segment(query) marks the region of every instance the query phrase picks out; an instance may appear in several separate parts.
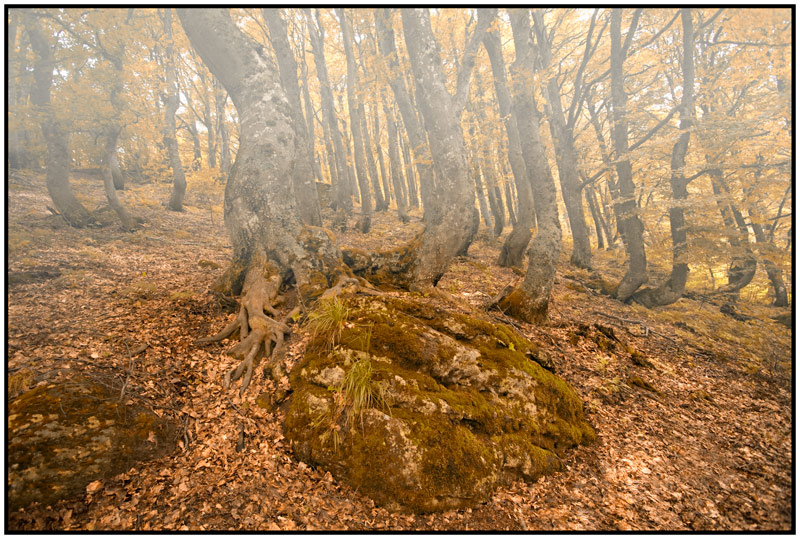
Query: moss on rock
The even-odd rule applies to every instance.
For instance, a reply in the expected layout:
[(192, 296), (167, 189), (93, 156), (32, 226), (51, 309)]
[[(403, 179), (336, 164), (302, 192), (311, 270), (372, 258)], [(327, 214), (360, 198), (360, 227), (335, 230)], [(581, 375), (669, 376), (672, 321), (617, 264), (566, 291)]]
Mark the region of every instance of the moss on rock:
[[(291, 381), (294, 391), (287, 415), (285, 433), (300, 460), (321, 466), (391, 510), (423, 512), (468, 507), (487, 500), (497, 486), (518, 479), (530, 480), (561, 468), (559, 456), (568, 448), (595, 440), (594, 432), (584, 419), (581, 401), (567, 383), (532, 360), (540, 353), (536, 346), (512, 329), (475, 317), (444, 310), (421, 299), (344, 297), (351, 312), (337, 347), (331, 352), (312, 340), (302, 361), (292, 370)], [(370, 378), (361, 389), (379, 397), (354, 420), (348, 412), (352, 400), (337, 384), (355, 364), (370, 361)]]

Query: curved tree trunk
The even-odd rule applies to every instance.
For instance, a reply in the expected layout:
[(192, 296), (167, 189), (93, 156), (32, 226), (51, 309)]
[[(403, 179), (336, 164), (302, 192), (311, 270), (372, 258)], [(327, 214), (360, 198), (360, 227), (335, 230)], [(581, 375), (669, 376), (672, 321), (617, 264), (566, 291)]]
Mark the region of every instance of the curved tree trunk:
[(318, 198), (314, 179), (313, 160), (313, 152), (305, 118), (303, 114), (300, 90), (297, 74), (297, 64), (289, 44), (287, 28), (277, 9), (264, 8), (262, 12), (270, 33), (270, 39), (277, 57), (282, 85), (290, 104), (294, 121), (296, 136), (295, 140), (297, 156), (294, 163), (294, 170), (291, 176), (300, 217), (304, 223), (316, 226), (322, 225)]
[(648, 307), (660, 306), (672, 304), (683, 296), (689, 271), (687, 236), (684, 209), (685, 202), (688, 197), (687, 182), (684, 171), (690, 138), (690, 131), (693, 121), (694, 101), (693, 97), (694, 79), (694, 34), (691, 10), (684, 7), (681, 11), (683, 32), (683, 55), (682, 66), (683, 78), (679, 128), (681, 133), (672, 150), (670, 184), (672, 192), (673, 204), (669, 211), (670, 226), (672, 241), (672, 270), (669, 278), (656, 288), (649, 288), (641, 290), (632, 296), (634, 300)]
[(495, 92), (503, 121), (508, 141), (508, 157), (517, 190), (517, 220), (511, 232), (502, 246), (498, 264), (503, 267), (522, 266), (525, 249), (530, 241), (534, 224), (534, 213), (531, 183), (522, 153), (516, 115), (513, 113), (511, 96), (508, 86), (505, 63), (503, 57), (499, 32), (495, 29), (489, 31), (484, 35), (483, 42), (489, 57), (493, 74)]
[(163, 139), (168, 151), (169, 160), (173, 173), (173, 184), (170, 198), (166, 208), (173, 211), (181, 211), (186, 188), (186, 181), (180, 157), (176, 134), (175, 115), (177, 111), (179, 98), (176, 80), (174, 44), (172, 29), (172, 8), (166, 8), (164, 12), (164, 26), (166, 43), (165, 64), (167, 91), (164, 115), (164, 130)]
[(555, 186), (539, 134), (540, 117), (535, 104), (533, 89), (530, 83), (533, 78), (533, 68), (535, 60), (528, 9), (512, 9), (510, 15), (516, 54), (515, 60), (511, 67), (512, 81), (514, 93), (513, 102), (525, 164), (532, 180), (532, 189), (538, 225), (538, 230), (529, 250), (529, 260), (526, 274), (522, 283), (499, 301), (499, 306), (509, 315), (530, 322), (540, 323), (546, 321), (551, 293), (555, 277), (556, 266), (562, 243), (562, 233), (558, 215)]
[(437, 186), (436, 203), (422, 235), (412, 276), (412, 282), (418, 285), (424, 283), (436, 284), (446, 270), (453, 256), (466, 248), (472, 241), (471, 227), (474, 208), (474, 197), (468, 183), (469, 168), (464, 140), (453, 99), (447, 88), (438, 47), (433, 34), (427, 9), (403, 9), (402, 14), (404, 36), (418, 90), (417, 102), (422, 112), (429, 138), (434, 165), (437, 171)]
[(359, 104), (359, 114), (361, 122), (363, 142), (364, 142), (364, 151), (371, 181), (372, 186), (372, 190), (375, 196), (375, 212), (385, 211), (388, 206), (387, 197), (384, 196), (376, 163), (372, 150), (371, 138), (366, 119), (366, 111), (362, 100)]
[(769, 251), (773, 246), (768, 240), (760, 223), (763, 218), (761, 213), (755, 208), (757, 207), (754, 203), (748, 210), (750, 218), (750, 224), (756, 238), (759, 252), (762, 256), (762, 262), (766, 270), (775, 295), (775, 299), (773, 305), (777, 307), (789, 307), (787, 289), (783, 279), (781, 270), (770, 258), (763, 256), (765, 252)]
[(112, 171), (116, 165), (118, 168), (117, 153), (117, 143), (121, 128), (111, 126), (108, 130), (102, 163), (102, 170), (104, 182), (104, 189), (109, 205), (116, 213), (124, 230), (131, 231), (135, 229), (137, 224), (136, 220), (128, 211), (119, 199), (116, 193)]
[(35, 15), (27, 15), (25, 22), (31, 45), (37, 56), (33, 74), (34, 81), (31, 91), (31, 101), (41, 119), (41, 128), (47, 145), (46, 168), (46, 186), (54, 205), (64, 219), (73, 227), (82, 228), (94, 222), (93, 217), (75, 197), (69, 184), (70, 154), (68, 143), (69, 139), (67, 134), (54, 116), (51, 104), (52, 75), (55, 61), (52, 50), (39, 28)]
[[(647, 282), (646, 255), (643, 237), (644, 228), (637, 212), (632, 166), (628, 154), (628, 128), (624, 84), (623, 65), (626, 52), (623, 48), (621, 37), (621, 9), (615, 7), (611, 14), (610, 34), (611, 40), (611, 100), (613, 108), (612, 132), (617, 159), (616, 166), (619, 196), (614, 205), (617, 222), (627, 250), (628, 257), (627, 272), (617, 287), (616, 296), (618, 300), (627, 301), (639, 287)], [(635, 28), (629, 28), (628, 32), (633, 32)]]
[(278, 73), (259, 45), (241, 31), (224, 9), (179, 9), (178, 13), (191, 43), (210, 70), (228, 91), (239, 115), (241, 126), (239, 150), (225, 190), (225, 220), (233, 245), (233, 261), (217, 287), (229, 294), (241, 292), (241, 309), (236, 321), (217, 336), (221, 339), (238, 329), (242, 341), (230, 352), (243, 362), (226, 376), (226, 384), (244, 375), (241, 392), (246, 388), (252, 375), (255, 358), (262, 352), (276, 362), (288, 328), (284, 322), (271, 317), (278, 314), (272, 306), (282, 284), (293, 278), (302, 297), (310, 300), (347, 275), (337, 244), (330, 233), (321, 228), (301, 224), (291, 184), (285, 180), (294, 171), (295, 149), (291, 107), (280, 85)]
[(477, 106), (475, 112), (477, 127), (480, 134), (478, 147), (476, 150), (479, 154), (479, 168), (485, 184), (493, 222), (492, 233), (495, 238), (499, 236), (505, 226), (505, 213), (501, 194), (497, 185), (497, 180), (492, 162), (495, 151), (489, 125), (485, 111), (486, 107), (491, 107), (490, 103), (484, 101), (484, 95), (483, 82), (479, 72), (475, 74)]
[[(591, 250), (580, 190), (581, 190), (578, 168), (578, 160), (572, 127), (568, 126), (562, 106), (560, 88), (556, 77), (551, 77), (546, 84), (545, 97), (549, 106), (549, 125), (554, 144), (562, 195), (566, 208), (573, 240), (573, 249), (570, 261), (572, 265), (586, 269), (591, 268)], [(534, 20), (540, 57), (545, 68), (549, 67), (552, 57), (550, 38), (545, 26), (541, 10), (535, 10)]]
[(731, 199), (722, 171), (718, 169), (709, 170), (712, 187), (728, 238), (732, 253), (732, 260), (728, 268), (728, 284), (717, 290), (717, 294), (725, 294), (730, 302), (738, 301), (738, 292), (751, 282), (757, 269), (757, 260), (752, 251), (749, 240), (747, 226), (743, 217)]
[(603, 222), (601, 222), (602, 216), (598, 207), (594, 192), (591, 186), (587, 186), (584, 190), (584, 194), (592, 216), (595, 228), (598, 249), (602, 249), (605, 247)]

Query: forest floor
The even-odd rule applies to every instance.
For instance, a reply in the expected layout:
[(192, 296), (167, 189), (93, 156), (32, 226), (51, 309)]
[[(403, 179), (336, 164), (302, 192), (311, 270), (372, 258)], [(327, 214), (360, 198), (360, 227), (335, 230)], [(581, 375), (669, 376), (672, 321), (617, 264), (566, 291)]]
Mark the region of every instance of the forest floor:
[[(432, 514), (393, 514), (321, 470), (297, 461), (281, 432), (282, 411), (258, 407), (258, 396), (274, 388), (259, 370), (244, 397), (222, 388), (222, 374), (236, 362), (224, 353), (231, 343), (196, 345), (197, 338), (214, 334), (233, 316), (208, 291), (230, 257), (230, 245), (222, 222), (220, 186), (190, 184), (184, 213), (166, 212), (169, 184), (132, 185), (120, 196), (135, 214), (147, 219), (143, 229), (122, 233), (109, 212), (102, 213), (106, 227), (75, 231), (49, 212), (43, 175), (15, 174), (10, 177), (7, 195), (7, 340), (8, 400), (38, 383), (78, 374), (117, 388), (128, 383), (128, 398), (174, 420), (178, 427), (175, 449), (168, 456), (140, 464), (125, 473), (89, 484), (84, 495), (45, 507), (37, 503), (7, 515), (7, 530), (787, 530), (793, 527), (792, 396), (792, 330), (770, 319), (776, 309), (742, 301), (736, 308), (753, 318), (742, 323), (720, 313), (718, 305), (685, 299), (670, 307), (651, 310), (623, 304), (584, 286), (593, 276), (562, 263), (558, 271), (549, 323), (541, 327), (519, 324), (521, 331), (551, 354), (557, 372), (581, 395), (588, 420), (598, 434), (596, 443), (567, 452), (564, 472), (499, 489), (488, 502), (471, 509)], [(501, 243), (482, 230), (468, 257), (456, 260), (439, 285), (463, 309), (483, 310), (488, 299), (521, 276), (494, 264)], [(374, 249), (395, 246), (421, 228), (419, 212), (403, 227), (393, 213), (374, 216), (374, 230), (367, 238), (353, 231), (339, 236), (342, 244)], [(72, 185), (90, 210), (104, 205), (101, 180), (89, 177), (75, 177)], [(621, 277), (623, 253), (613, 250), (596, 254), (598, 270), (610, 281)], [(288, 360), (300, 358), (308, 335), (300, 326), (289, 341)], [(601, 328), (614, 331), (613, 348), (597, 335)], [(245, 429), (244, 449), (237, 452), (240, 424)]]

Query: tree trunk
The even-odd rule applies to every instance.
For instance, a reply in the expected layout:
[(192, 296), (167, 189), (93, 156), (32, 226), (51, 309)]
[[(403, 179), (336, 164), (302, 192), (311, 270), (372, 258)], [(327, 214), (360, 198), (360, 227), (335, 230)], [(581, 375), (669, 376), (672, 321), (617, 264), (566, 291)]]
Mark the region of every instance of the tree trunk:
[(591, 186), (587, 186), (584, 191), (585, 197), (593, 219), (597, 238), (597, 245), (598, 249), (603, 249), (605, 246), (603, 234), (604, 234), (604, 229), (601, 221), (602, 217), (595, 198), (593, 190)]
[(763, 230), (761, 225), (762, 213), (757, 210), (755, 203), (748, 208), (748, 212), (750, 217), (750, 225), (755, 235), (759, 251), (762, 256), (762, 262), (766, 270), (775, 295), (775, 299), (773, 305), (777, 307), (789, 307), (787, 290), (782, 275), (781, 269), (767, 256), (763, 256), (765, 252), (770, 251), (772, 246)]
[(324, 53), (324, 29), (321, 25), (317, 26), (312, 18), (310, 9), (306, 8), (305, 12), (308, 26), (309, 36), (315, 61), (317, 76), (319, 81), (323, 116), (328, 125), (328, 132), (333, 145), (336, 175), (337, 181), (334, 185), (335, 197), (335, 204), (337, 212), (337, 228), (343, 229), (346, 225), (347, 218), (352, 212), (352, 199), (350, 195), (349, 176), (345, 150), (338, 124), (333, 96), (330, 85)]
[(526, 274), (522, 283), (499, 301), (499, 307), (509, 315), (528, 322), (541, 323), (546, 320), (558, 257), (561, 249), (562, 233), (558, 215), (555, 186), (539, 133), (540, 116), (537, 109), (531, 84), (535, 59), (528, 9), (512, 9), (510, 14), (516, 57), (511, 67), (513, 90), (513, 105), (519, 131), (520, 141), (527, 170), (532, 180), (532, 191), (538, 225), (538, 230), (529, 250), (529, 260)]
[(375, 147), (375, 151), (377, 154), (380, 173), (385, 202), (385, 209), (388, 209), (390, 203), (393, 198), (385, 165), (385, 160), (383, 154), (383, 149), (381, 145), (381, 135), (379, 117), (379, 111), (376, 99), (371, 102), (371, 109), (373, 112), (373, 140)]
[(225, 124), (226, 120), (225, 108), (227, 100), (227, 96), (215, 78), (214, 80), (216, 117), (217, 121), (218, 138), (221, 142), (220, 161), (220, 171), (222, 176), (226, 178), (230, 171), (231, 163), (231, 157), (229, 139), (227, 129)]
[(180, 157), (176, 134), (175, 116), (179, 103), (179, 99), (175, 68), (175, 55), (172, 28), (172, 8), (166, 8), (164, 12), (164, 25), (166, 45), (165, 58), (165, 69), (167, 92), (164, 113), (164, 128), (163, 139), (168, 151), (169, 162), (173, 172), (173, 184), (170, 198), (166, 208), (173, 211), (181, 211), (186, 188), (186, 182)]
[[(556, 77), (551, 77), (546, 84), (545, 97), (549, 106), (549, 124), (555, 150), (562, 195), (566, 208), (573, 239), (573, 249), (570, 261), (572, 265), (586, 269), (591, 268), (591, 252), (588, 229), (586, 224), (580, 189), (581, 182), (579, 177), (577, 152), (575, 146), (573, 129), (568, 126), (562, 106), (560, 88)], [(552, 60), (550, 37), (545, 26), (541, 10), (535, 10), (534, 20), (539, 48), (539, 52), (544, 68), (548, 68)]]
[[(427, 214), (429, 206), (434, 208), (436, 192), (433, 188), (435, 184), (431, 152), (425, 132), (417, 116), (417, 110), (412, 103), (410, 94), (403, 77), (403, 71), (399, 62), (389, 9), (383, 8), (378, 8), (375, 13), (376, 33), (378, 37), (381, 54), (386, 58), (389, 80), (395, 99), (401, 114), (416, 165), (416, 170), (419, 174), (420, 187), (425, 213)], [(419, 206), (414, 176), (414, 172), (409, 170), (407, 176), (409, 191), (409, 205), (415, 208)], [(410, 156), (404, 150), (404, 156), (407, 163), (411, 162)], [(429, 221), (426, 214), (425, 221)]]
[(384, 98), (384, 110), (387, 121), (387, 132), (389, 159), (392, 178), (395, 194), (395, 201), (397, 206), (398, 218), (404, 223), (408, 222), (409, 218), (406, 208), (405, 196), (403, 192), (403, 176), (397, 141), (398, 134), (393, 111), (390, 110)]
[[(241, 291), (241, 309), (236, 321), (219, 335), (228, 336), (239, 328), (241, 341), (231, 352), (243, 362), (226, 377), (226, 383), (243, 375), (242, 393), (250, 381), (255, 360), (263, 348), (270, 364), (277, 362), (288, 328), (284, 322), (266, 315), (278, 315), (273, 306), (281, 285), (293, 277), (301, 297), (311, 300), (347, 274), (334, 238), (324, 229), (303, 224), (296, 209), (292, 186), (286, 179), (293, 172), (296, 153), (291, 107), (280, 85), (278, 73), (259, 45), (241, 31), (225, 10), (197, 9), (180, 9), (179, 14), (189, 40), (210, 70), (226, 88), (236, 107), (241, 125), (239, 150), (225, 191), (225, 220), (233, 245), (233, 262), (218, 285), (229, 294)], [(282, 376), (273, 369), (273, 377)]]
[(309, 145), (308, 149), (314, 172), (315, 177), (320, 183), (323, 179), (320, 164), (316, 157), (315, 148), (314, 109), (311, 100), (308, 80), (305, 47), (301, 45), (300, 49), (301, 55), (300, 65), (301, 81), (301, 86), (303, 98)]
[(67, 133), (56, 119), (51, 103), (52, 76), (55, 62), (52, 49), (39, 28), (35, 16), (31, 14), (26, 16), (25, 24), (31, 45), (37, 57), (32, 68), (34, 81), (30, 95), (32, 104), (41, 119), (41, 129), (47, 145), (46, 168), (46, 187), (55, 207), (68, 224), (77, 228), (82, 228), (94, 222), (93, 217), (75, 197), (69, 184), (70, 156)]
[(9, 10), (9, 23), (7, 28), (8, 52), (8, 62), (6, 67), (8, 110), (8, 148), (8, 164), (10, 169), (20, 169), (27, 165), (27, 158), (25, 149), (22, 143), (18, 118), (20, 101), (18, 97), (18, 89), (19, 83), (13, 68), (23, 63), (22, 54), (17, 52), (17, 36), (20, 16), (18, 10)]
[(495, 91), (508, 142), (508, 157), (517, 190), (517, 220), (511, 232), (502, 246), (498, 264), (503, 267), (521, 266), (525, 249), (530, 241), (534, 224), (534, 212), (531, 185), (532, 180), (529, 176), (522, 153), (516, 117), (513, 113), (512, 99), (508, 86), (505, 63), (503, 57), (499, 32), (495, 29), (489, 31), (484, 35), (483, 42), (489, 57), (493, 75)]
[(481, 172), (477, 157), (472, 153), (470, 160), (470, 172), (474, 182), (475, 194), (476, 192), (480, 212), (483, 222), (487, 229), (491, 230), (493, 226), (492, 219), (483, 187), (481, 177)]
[(496, 153), (492, 145), (493, 139), (485, 110), (490, 104), (484, 100), (483, 80), (479, 73), (475, 74), (477, 104), (473, 109), (476, 117), (477, 129), (480, 134), (476, 150), (479, 156), (478, 160), (482, 178), (485, 182), (489, 205), (492, 215), (493, 227), (489, 226), (492, 230), (493, 237), (498, 237), (505, 226), (505, 214), (502, 199), (497, 184), (497, 180), (492, 162), (493, 157)]
[(277, 57), (282, 86), (289, 101), (295, 126), (295, 140), (297, 156), (294, 162), (294, 169), (291, 176), (299, 214), (303, 222), (315, 226), (321, 226), (322, 222), (313, 171), (313, 152), (305, 118), (303, 114), (300, 90), (297, 74), (297, 66), (288, 39), (288, 32), (286, 26), (277, 9), (264, 8), (262, 12), (270, 33), (270, 39)]
[[(404, 168), (406, 173), (406, 180), (405, 189), (408, 194), (409, 205), (414, 208), (419, 208), (419, 200), (417, 188), (416, 173), (417, 167), (415, 167), (411, 158), (411, 154), (407, 140), (399, 134), (400, 139), (403, 151)], [(428, 167), (430, 165), (425, 164), (419, 166)]]
[(417, 101), (424, 118), (434, 165), (437, 171), (437, 184), (436, 203), (422, 236), (412, 279), (415, 284), (429, 283), (436, 284), (446, 270), (452, 257), (472, 243), (471, 222), (474, 210), (474, 196), (469, 188), (468, 180), (469, 168), (464, 140), (453, 99), (447, 88), (438, 45), (434, 38), (427, 9), (403, 9), (402, 13), (403, 29), (415, 80), (418, 88)]
[(718, 293), (725, 294), (730, 302), (738, 301), (738, 292), (751, 282), (757, 269), (757, 261), (752, 252), (749, 241), (747, 226), (742, 215), (736, 207), (731, 197), (723, 176), (723, 172), (719, 169), (712, 169), (709, 173), (713, 190), (731, 248), (732, 260), (728, 268), (728, 284), (717, 291)]
[(131, 215), (119, 199), (117, 195), (112, 172), (115, 167), (118, 167), (117, 150), (117, 143), (121, 128), (112, 126), (107, 128), (106, 141), (102, 163), (102, 170), (104, 182), (104, 189), (109, 205), (116, 213), (124, 230), (131, 231), (135, 229), (137, 225), (136, 219)]
[[(621, 9), (615, 7), (611, 14), (610, 34), (611, 40), (611, 98), (613, 109), (612, 129), (616, 159), (619, 196), (614, 205), (618, 226), (623, 238), (628, 256), (626, 273), (617, 288), (616, 297), (622, 301), (628, 300), (640, 286), (647, 282), (646, 268), (647, 264), (643, 235), (643, 225), (638, 215), (635, 197), (635, 187), (631, 162), (628, 156), (628, 130), (623, 68), (626, 51), (622, 48), (621, 31)], [(629, 32), (635, 31), (630, 27)]]
[(366, 159), (372, 186), (372, 190), (375, 195), (375, 212), (385, 211), (388, 206), (387, 197), (384, 196), (374, 156), (372, 152), (372, 143), (366, 119), (366, 110), (362, 100), (359, 105), (359, 114), (361, 122), (362, 132), (364, 144), (364, 152)]
[(690, 130), (693, 124), (694, 100), (693, 96), (694, 82), (694, 31), (690, 9), (684, 7), (681, 11), (683, 34), (683, 55), (682, 66), (683, 78), (679, 128), (681, 132), (672, 150), (670, 183), (673, 203), (669, 210), (669, 215), (672, 244), (672, 268), (670, 276), (666, 281), (657, 287), (644, 289), (634, 294), (633, 299), (648, 307), (662, 306), (672, 304), (683, 296), (689, 271), (687, 236), (684, 209), (685, 202), (688, 197), (687, 182), (684, 171), (690, 138)]

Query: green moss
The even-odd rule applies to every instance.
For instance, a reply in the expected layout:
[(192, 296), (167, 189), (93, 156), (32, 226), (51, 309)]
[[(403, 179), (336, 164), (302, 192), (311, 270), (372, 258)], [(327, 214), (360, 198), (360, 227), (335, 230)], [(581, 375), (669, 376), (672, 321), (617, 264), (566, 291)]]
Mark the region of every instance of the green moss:
[(126, 470), (138, 461), (159, 456), (170, 450), (173, 442), (172, 425), (144, 409), (119, 403), (118, 398), (103, 386), (81, 379), (45, 384), (23, 393), (9, 405), (8, 426), (9, 498), (13, 508), (23, 507), (35, 500), (47, 504), (82, 492), (86, 484), (95, 479), (107, 478)]
[[(583, 419), (581, 402), (569, 385), (531, 359), (539, 349), (513, 329), (483, 319), (441, 309), (421, 299), (346, 297), (350, 321), (334, 351), (326, 352), (313, 337), (305, 355), (289, 376), (295, 392), (285, 422), (286, 435), (300, 458), (322, 466), (389, 508), (417, 511), (427, 511), (469, 506), (486, 499), (497, 485), (521, 477), (530, 479), (560, 468), (559, 454), (566, 448), (594, 440), (594, 432)], [(358, 429), (346, 420), (347, 406), (338, 401), (336, 387), (324, 387), (332, 368), (347, 371), (366, 358), (371, 363), (371, 387), (380, 388), (387, 396), (382, 405), (365, 410)], [(463, 359), (454, 364), (456, 353)], [(462, 369), (452, 375), (450, 368)]]

